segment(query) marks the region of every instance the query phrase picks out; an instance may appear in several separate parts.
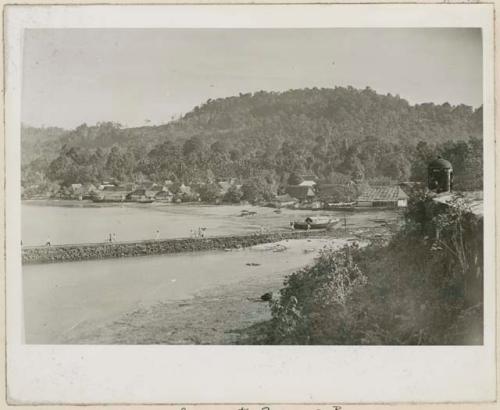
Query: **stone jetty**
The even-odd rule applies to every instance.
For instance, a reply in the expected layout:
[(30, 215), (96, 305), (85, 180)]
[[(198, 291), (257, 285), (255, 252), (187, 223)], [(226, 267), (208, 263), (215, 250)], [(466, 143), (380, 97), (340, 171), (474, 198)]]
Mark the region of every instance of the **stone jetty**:
[(233, 249), (243, 248), (265, 243), (270, 243), (288, 239), (297, 239), (325, 235), (327, 231), (319, 230), (312, 231), (282, 231), (259, 234), (237, 235), (200, 238), (185, 238), (150, 240), (125, 242), (54, 245), (50, 246), (23, 246), (22, 251), (22, 264), (28, 264), (53, 263), (102, 259), (153, 255), (168, 254), (186, 252)]

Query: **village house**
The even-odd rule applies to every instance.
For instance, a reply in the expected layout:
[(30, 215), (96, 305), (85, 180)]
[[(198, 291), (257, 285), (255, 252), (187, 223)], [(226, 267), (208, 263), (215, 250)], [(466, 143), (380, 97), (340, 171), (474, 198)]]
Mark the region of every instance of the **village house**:
[(136, 189), (137, 187), (138, 186), (134, 183), (130, 182), (131, 183), (125, 183), (121, 185), (121, 187), (129, 192), (130, 192)]
[(98, 192), (98, 190), (96, 186), (90, 183), (89, 183), (82, 185), (82, 191), (81, 196), (82, 194), (82, 199), (89, 199), (93, 196)]
[(58, 193), (57, 191), (56, 197), (63, 199), (70, 199), (77, 200), (90, 199), (93, 193), (97, 191), (96, 187), (93, 185), (88, 183), (84, 184), (78, 183), (73, 183), (66, 187), (60, 187)]
[(287, 194), (296, 199), (299, 201), (304, 202), (310, 201), (315, 197), (315, 193), (312, 187), (309, 186), (291, 185), (286, 188), (286, 194)]
[(144, 188), (139, 188), (135, 190), (126, 195), (126, 200), (135, 201), (142, 201), (151, 200), (155, 198), (156, 192), (151, 190), (148, 190)]
[(95, 196), (100, 200), (118, 202), (126, 200), (126, 196), (128, 195), (129, 191), (125, 190), (122, 186), (110, 185), (105, 187)]
[(76, 199), (81, 200), (83, 199), (84, 191), (83, 185), (80, 183), (74, 183), (69, 186), (69, 190), (68, 194), (71, 199)]
[(152, 191), (160, 189), (160, 187), (157, 183), (150, 181), (141, 181), (139, 184), (140, 188)]
[(318, 184), (315, 190), (317, 195), (318, 199), (326, 204), (332, 204), (342, 202), (350, 202), (355, 200), (357, 195), (356, 194), (355, 184), (351, 182), (347, 184)]
[(387, 207), (394, 208), (407, 206), (408, 195), (398, 186), (369, 186), (364, 189), (356, 202), (356, 207)]
[(174, 201), (178, 203), (181, 202), (192, 202), (199, 201), (200, 197), (198, 193), (193, 190), (191, 186), (185, 185), (183, 182), (178, 188), (176, 193), (174, 197)]
[(300, 186), (310, 187), (314, 187), (317, 183), (317, 177), (313, 175), (300, 175), (300, 179), (303, 181), (298, 184)]
[(98, 189), (102, 191), (103, 190), (106, 188), (111, 188), (116, 187), (116, 184), (110, 181), (103, 181), (98, 187)]
[(297, 199), (293, 197), (288, 194), (283, 194), (285, 195), (277, 195), (271, 205), (277, 208), (286, 207), (293, 207), (298, 201)]
[(165, 187), (163, 190), (156, 193), (155, 196), (155, 200), (161, 202), (172, 202), (174, 198), (174, 194), (167, 189)]

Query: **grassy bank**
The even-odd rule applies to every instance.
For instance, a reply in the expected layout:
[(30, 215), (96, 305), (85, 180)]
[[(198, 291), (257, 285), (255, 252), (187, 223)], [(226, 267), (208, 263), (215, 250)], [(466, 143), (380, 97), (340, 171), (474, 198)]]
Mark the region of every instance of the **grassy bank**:
[(483, 265), (482, 220), (471, 213), (460, 199), (449, 205), (439, 204), (421, 192), (412, 198), (405, 216), (405, 224), (388, 244), (373, 244), (363, 249), (353, 245), (336, 252), (327, 251), (322, 253), (315, 265), (296, 272), (287, 277), (281, 290), (271, 301), (272, 320), (252, 326), (243, 332), (239, 343), (272, 344), (368, 344), (397, 345), (482, 344), (483, 324)]

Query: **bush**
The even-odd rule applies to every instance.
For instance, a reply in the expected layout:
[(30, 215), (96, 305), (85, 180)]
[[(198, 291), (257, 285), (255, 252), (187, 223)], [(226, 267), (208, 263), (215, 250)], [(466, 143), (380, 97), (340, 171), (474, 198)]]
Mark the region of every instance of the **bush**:
[(272, 321), (266, 328), (268, 344), (276, 344), (482, 344), (483, 304), (482, 224), (458, 198), (452, 206), (437, 204), (425, 192), (413, 197), (407, 212), (405, 225), (387, 245), (374, 244), (362, 249), (352, 245), (339, 251), (324, 251), (313, 266), (301, 270), (287, 277), (278, 299), (271, 301)]
[(223, 198), (223, 201), (229, 203), (240, 203), (240, 202), (242, 198), (243, 194), (239, 188), (233, 185), (227, 191)]
[(366, 277), (357, 266), (353, 259), (353, 255), (359, 251), (356, 245), (346, 246), (341, 252), (323, 251), (315, 264), (289, 276), (286, 281), (278, 300), (272, 301), (273, 329), (272, 342), (282, 344), (314, 344), (331, 341), (333, 336), (338, 344), (346, 333), (345, 324), (348, 322), (345, 317), (349, 303), (355, 291), (366, 284)]

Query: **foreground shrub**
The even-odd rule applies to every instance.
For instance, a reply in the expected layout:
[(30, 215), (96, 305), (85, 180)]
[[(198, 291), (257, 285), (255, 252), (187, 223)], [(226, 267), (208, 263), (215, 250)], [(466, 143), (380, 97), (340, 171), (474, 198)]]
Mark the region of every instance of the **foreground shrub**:
[[(328, 338), (332, 331), (337, 331), (348, 336), (349, 331), (343, 328), (345, 324), (345, 316), (348, 312), (349, 302), (357, 288), (363, 287), (366, 283), (366, 278), (354, 262), (353, 254), (359, 251), (356, 245), (346, 247), (340, 252), (323, 251), (315, 265), (302, 270), (289, 276), (285, 282), (285, 287), (281, 291), (279, 299), (271, 302), (271, 307), (273, 318), (273, 338), (275, 342), (295, 344), (302, 344), (319, 343), (322, 338)], [(325, 327), (325, 319), (330, 323)]]
[(403, 229), (386, 245), (374, 245), (361, 249), (354, 245), (348, 246), (339, 251), (324, 251), (314, 265), (290, 275), (286, 280), (278, 298), (271, 302), (272, 317), (271, 325), (266, 327), (267, 343), (278, 344), (481, 344), (483, 327), (482, 282), (482, 223), (462, 203), (454, 203), (452, 207), (437, 204), (426, 196), (418, 197), (410, 204)]

